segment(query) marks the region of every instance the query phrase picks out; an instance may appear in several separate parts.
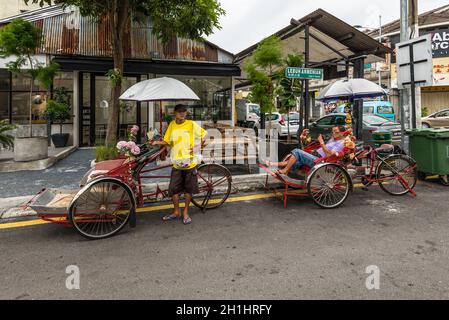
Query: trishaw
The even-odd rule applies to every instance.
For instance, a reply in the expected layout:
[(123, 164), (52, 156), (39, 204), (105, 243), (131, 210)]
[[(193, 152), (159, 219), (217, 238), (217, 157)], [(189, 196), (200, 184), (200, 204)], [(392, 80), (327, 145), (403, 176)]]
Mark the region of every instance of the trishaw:
[[(273, 191), (276, 195), (281, 194), (284, 206), (287, 207), (288, 196), (310, 196), (318, 206), (326, 209), (335, 208), (343, 204), (348, 196), (349, 192), (353, 190), (353, 181), (359, 179), (365, 189), (376, 182), (387, 193), (397, 196), (409, 193), (415, 197), (414, 187), (417, 181), (417, 164), (413, 159), (403, 153), (395, 153), (394, 145), (385, 145), (376, 149), (369, 146), (359, 148), (347, 149), (338, 156), (320, 158), (314, 161), (315, 165), (311, 168), (303, 166), (298, 171), (288, 175), (282, 175), (265, 164), (259, 164), (260, 168), (267, 172), (264, 189)], [(310, 154), (321, 146), (317, 141), (313, 141), (302, 149)], [(282, 188), (278, 189), (271, 186), (268, 179), (271, 176), (282, 184)], [(289, 154), (282, 161), (293, 155)]]
[[(165, 160), (167, 153), (167, 148), (148, 144), (140, 145), (140, 154), (136, 157), (122, 157), (117, 159), (100, 162), (85, 175), (80, 184), (81, 189), (77, 192), (51, 189), (44, 189), (26, 205), (35, 210), (38, 216), (44, 220), (69, 226), (73, 226), (77, 232), (89, 239), (100, 239), (112, 236), (118, 232), (129, 222), (131, 227), (136, 227), (136, 208), (143, 208), (151, 203), (168, 197), (168, 190), (156, 185), (156, 190), (146, 191), (144, 182), (153, 179), (170, 178), (170, 176), (153, 175), (172, 166), (168, 164), (160, 166), (154, 164), (157, 159)], [(160, 114), (162, 118), (162, 101), (190, 101), (201, 100), (192, 90), (179, 80), (165, 77), (145, 80), (133, 85), (120, 96), (120, 100), (128, 101), (149, 102), (159, 101)], [(192, 203), (203, 210), (218, 208), (225, 202), (231, 191), (231, 174), (225, 167), (213, 163), (197, 166), (197, 172), (199, 187), (199, 193), (193, 196)], [(162, 133), (162, 121), (160, 121), (160, 133)], [(151, 136), (150, 140), (157, 137)]]
[[(146, 145), (141, 145), (142, 153), (134, 159), (123, 157), (118, 159), (100, 162), (87, 172), (81, 182), (81, 189), (75, 193), (62, 190), (50, 189), (44, 189), (26, 205), (33, 209), (41, 219), (69, 227), (73, 226), (76, 231), (88, 239), (100, 239), (109, 237), (119, 232), (128, 222), (133, 229), (136, 225), (136, 208), (143, 208), (168, 196), (167, 190), (162, 188), (157, 183), (156, 190), (144, 191), (145, 182), (154, 179), (169, 178), (171, 176), (153, 175), (159, 171), (171, 167), (171, 165), (154, 166), (157, 159), (165, 159), (167, 152), (167, 147)], [(192, 203), (197, 207), (203, 210), (218, 208), (225, 202), (231, 191), (232, 178), (229, 170), (221, 165), (212, 163), (199, 165), (197, 171), (199, 187), (199, 193), (193, 196)]]

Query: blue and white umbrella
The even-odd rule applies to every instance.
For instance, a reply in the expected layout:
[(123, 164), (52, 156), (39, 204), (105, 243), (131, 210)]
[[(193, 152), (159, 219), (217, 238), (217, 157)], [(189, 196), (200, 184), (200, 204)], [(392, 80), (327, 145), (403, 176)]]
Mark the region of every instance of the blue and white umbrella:
[(382, 96), (387, 95), (387, 92), (381, 87), (375, 83), (365, 79), (358, 79), (343, 80), (339, 80), (329, 85), (322, 90), (316, 100), (327, 102), (339, 100), (350, 100), (379, 97)]

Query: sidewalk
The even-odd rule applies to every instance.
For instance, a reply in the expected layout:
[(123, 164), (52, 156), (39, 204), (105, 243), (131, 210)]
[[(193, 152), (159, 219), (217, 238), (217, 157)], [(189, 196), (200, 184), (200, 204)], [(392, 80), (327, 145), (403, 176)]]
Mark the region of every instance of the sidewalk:
[(41, 170), (46, 169), (50, 167), (57, 162), (65, 158), (75, 151), (78, 148), (74, 146), (69, 146), (62, 148), (48, 147), (48, 157), (45, 159), (33, 161), (25, 162), (14, 162), (14, 152), (9, 150), (5, 151), (6, 150), (0, 150), (0, 173), (5, 172), (15, 172), (22, 171)]

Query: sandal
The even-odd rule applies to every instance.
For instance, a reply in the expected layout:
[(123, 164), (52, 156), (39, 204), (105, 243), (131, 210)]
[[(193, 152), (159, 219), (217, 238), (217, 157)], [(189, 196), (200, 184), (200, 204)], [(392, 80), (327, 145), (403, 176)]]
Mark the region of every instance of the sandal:
[(192, 222), (192, 220), (189, 216), (188, 218), (184, 218), (183, 220), (183, 224), (186, 225), (193, 223)]
[(170, 214), (172, 215), (167, 215), (162, 218), (163, 222), (164, 221), (179, 220), (180, 219), (180, 215), (176, 215)]

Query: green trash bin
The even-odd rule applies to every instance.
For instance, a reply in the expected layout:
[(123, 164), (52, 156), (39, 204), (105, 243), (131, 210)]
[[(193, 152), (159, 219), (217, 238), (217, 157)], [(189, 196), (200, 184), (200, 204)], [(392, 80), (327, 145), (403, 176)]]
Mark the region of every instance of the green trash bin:
[[(386, 129), (382, 129), (380, 128), (372, 133), (372, 140), (374, 144), (375, 148), (380, 148), (382, 145), (387, 144), (392, 144), (392, 133)], [(385, 157), (391, 154), (391, 151), (379, 151), (379, 155), (383, 157)]]
[(425, 177), (427, 175), (437, 175), (440, 177), (440, 181), (445, 185), (449, 185), (449, 129), (414, 129), (412, 130), (407, 130), (406, 133), (410, 138), (410, 154), (417, 163), (421, 177)]

